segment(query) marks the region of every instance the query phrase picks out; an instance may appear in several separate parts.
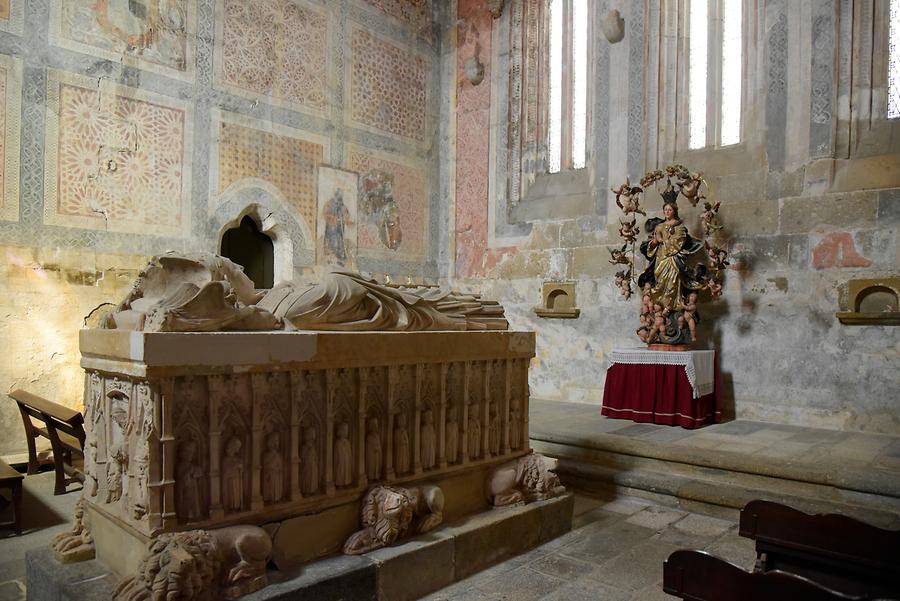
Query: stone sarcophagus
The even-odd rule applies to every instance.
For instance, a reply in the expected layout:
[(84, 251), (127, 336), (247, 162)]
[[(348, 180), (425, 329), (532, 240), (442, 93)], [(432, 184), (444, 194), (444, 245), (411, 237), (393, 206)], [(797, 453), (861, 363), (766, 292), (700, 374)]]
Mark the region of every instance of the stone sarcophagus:
[[(323, 540), (295, 553), (281, 552), (285, 559), (306, 559), (331, 551), (357, 526), (359, 502), (373, 484), (401, 485), (421, 481), (442, 482), (471, 473), (482, 479), (489, 469), (528, 453), (528, 365), (534, 354), (534, 333), (507, 331), (326, 332), (316, 331), (216, 332), (158, 332), (96, 329), (81, 331), (80, 342), (85, 379), (85, 418), (87, 434), (85, 499), (91, 516), (98, 557), (121, 574), (134, 571), (149, 540), (164, 533), (244, 524), (281, 526), (275, 541), (277, 560), (280, 534), (287, 536), (289, 521), (314, 515), (351, 516), (331, 519), (338, 526), (309, 531)], [(447, 508), (466, 505), (449, 499)]]

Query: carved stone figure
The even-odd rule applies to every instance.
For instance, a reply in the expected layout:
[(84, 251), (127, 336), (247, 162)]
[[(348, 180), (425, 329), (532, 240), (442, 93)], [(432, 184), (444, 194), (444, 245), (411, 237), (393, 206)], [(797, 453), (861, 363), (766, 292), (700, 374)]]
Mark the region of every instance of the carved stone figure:
[(176, 507), (179, 517), (184, 521), (197, 520), (203, 518), (203, 510), (202, 505), (203, 499), (202, 492), (205, 488), (205, 481), (201, 467), (197, 463), (197, 443), (191, 439), (180, 444), (178, 451), (178, 460), (176, 470)]
[(58, 561), (62, 563), (73, 563), (93, 559), (95, 555), (95, 549), (89, 525), (86, 519), (85, 510), (86, 500), (82, 498), (76, 502), (75, 508), (73, 529), (68, 532), (57, 535), (51, 542), (51, 546)]
[(336, 438), (334, 442), (334, 480), (335, 486), (340, 487), (350, 486), (353, 482), (353, 460), (351, 443), (349, 439), (349, 425), (345, 422), (337, 423), (336, 432)]
[(154, 259), (141, 273), (132, 290), (118, 306), (104, 317), (101, 326), (108, 329), (181, 332), (194, 331), (300, 329), (307, 330), (356, 331), (484, 330), (508, 328), (503, 309), (498, 303), (475, 296), (429, 287), (394, 287), (380, 284), (354, 273), (336, 271), (324, 273), (319, 284), (301, 286), (284, 282), (267, 291), (257, 292), (252, 281), (243, 273), (242, 268), (225, 258), (205, 253), (186, 255), (169, 253)]
[(301, 493), (308, 495), (317, 493), (319, 489), (319, 460), (316, 440), (317, 436), (316, 428), (309, 427), (304, 431), (303, 444), (301, 451)]
[(99, 485), (97, 478), (96, 469), (97, 452), (96, 441), (93, 440), (87, 443), (84, 462), (85, 472), (84, 491), (87, 496), (96, 497), (98, 493)]
[(501, 436), (501, 422), (496, 403), (491, 401), (489, 408), (490, 419), (489, 424), (489, 439), (490, 453), (495, 456), (500, 454)]
[(137, 457), (134, 462), (134, 470), (132, 484), (132, 491), (129, 498), (129, 504), (131, 508), (132, 515), (135, 520), (140, 520), (147, 514), (148, 506), (148, 481), (149, 459), (145, 448)]
[(430, 409), (426, 409), (422, 415), (422, 421), (420, 433), (421, 444), (420, 453), (421, 464), (423, 469), (431, 469), (435, 466), (436, 460), (436, 438), (433, 417), (433, 413)]
[(342, 548), (345, 554), (360, 554), (389, 545), (405, 535), (429, 532), (439, 525), (443, 519), (444, 496), (440, 488), (432, 485), (404, 488), (378, 485), (370, 489), (363, 501), (361, 515), (362, 529), (349, 537)]
[(512, 398), (510, 402), (509, 433), (509, 440), (510, 448), (514, 450), (518, 449), (521, 445), (521, 427), (522, 429), (520, 403), (517, 398)]
[(561, 485), (558, 477), (554, 472), (558, 465), (558, 460), (535, 453), (531, 453), (500, 467), (491, 474), (488, 488), (491, 502), (495, 506), (501, 506), (546, 499), (558, 496), (565, 492), (565, 488)]
[(366, 471), (367, 477), (371, 482), (381, 478), (382, 462), (382, 445), (378, 419), (373, 417), (368, 420), (368, 425), (366, 437)]
[(478, 405), (472, 402), (468, 409), (468, 442), (467, 450), (469, 459), (472, 460), (479, 458), (481, 455), (481, 440), (482, 436), (481, 423), (478, 416)]
[(239, 511), (243, 510), (244, 472), (244, 462), (240, 454), (243, 444), (239, 437), (232, 437), (227, 442), (224, 456), (222, 460), (222, 502), (226, 511)]
[(255, 526), (241, 525), (211, 530), (194, 530), (161, 535), (151, 540), (148, 554), (140, 563), (137, 573), (122, 580), (113, 593), (113, 601), (147, 601), (154, 600), (215, 601), (221, 599), (231, 600), (267, 586), (266, 566), (272, 551), (272, 541), (264, 529)]
[(267, 449), (263, 456), (262, 475), (262, 492), (263, 500), (267, 503), (276, 503), (282, 500), (284, 478), (283, 459), (280, 447), (280, 436), (276, 433), (271, 433), (266, 440)]
[(454, 465), (458, 460), (458, 446), (459, 426), (457, 422), (457, 411), (455, 406), (452, 406), (447, 409), (445, 429), (445, 453), (447, 462)]
[(408, 472), (410, 468), (410, 443), (408, 434), (405, 414), (401, 413), (397, 415), (393, 441), (394, 449), (394, 467), (397, 474), (404, 474)]
[(127, 462), (127, 457), (124, 451), (121, 447), (115, 447), (112, 451), (106, 466), (106, 481), (107, 487), (105, 501), (107, 503), (115, 503), (119, 501), (122, 495), (123, 489), (123, 479), (124, 467)]

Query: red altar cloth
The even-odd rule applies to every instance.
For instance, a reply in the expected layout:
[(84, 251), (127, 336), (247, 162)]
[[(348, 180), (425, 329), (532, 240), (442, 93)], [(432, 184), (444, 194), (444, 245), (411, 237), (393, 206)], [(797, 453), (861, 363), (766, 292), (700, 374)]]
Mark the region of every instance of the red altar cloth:
[(680, 426), (687, 429), (695, 429), (709, 423), (718, 423), (721, 417), (720, 374), (716, 356), (714, 371), (714, 392), (697, 398), (693, 398), (693, 391), (683, 365), (640, 364), (612, 364), (607, 371), (601, 414), (607, 417), (632, 420), (636, 422)]

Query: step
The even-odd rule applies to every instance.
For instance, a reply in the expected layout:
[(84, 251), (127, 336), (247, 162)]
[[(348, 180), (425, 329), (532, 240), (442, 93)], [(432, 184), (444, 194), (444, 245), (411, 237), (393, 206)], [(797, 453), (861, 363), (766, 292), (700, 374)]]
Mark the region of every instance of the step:
[(856, 517), (882, 527), (900, 529), (900, 497), (895, 473), (869, 475), (854, 472), (851, 465), (825, 467), (793, 462), (776, 461), (761, 463), (738, 453), (705, 451), (604, 434), (585, 436), (532, 432), (532, 446), (536, 451), (561, 460), (557, 472), (565, 484), (577, 490), (642, 496), (659, 503), (679, 506), (693, 511), (735, 519), (740, 508), (752, 499), (765, 499), (789, 505), (810, 513), (840, 513)]

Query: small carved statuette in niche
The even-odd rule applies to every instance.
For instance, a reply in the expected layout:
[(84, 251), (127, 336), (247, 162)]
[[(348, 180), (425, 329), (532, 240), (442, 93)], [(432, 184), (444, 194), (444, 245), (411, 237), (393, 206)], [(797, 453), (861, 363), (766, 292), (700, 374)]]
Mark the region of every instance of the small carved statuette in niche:
[(848, 286), (850, 311), (840, 311), (835, 314), (844, 325), (900, 325), (900, 277), (889, 278), (850, 280)]
[(448, 463), (453, 464), (458, 461), (458, 439), (459, 427), (457, 421), (457, 410), (455, 406), (452, 406), (447, 409), (447, 413), (445, 431), (445, 449), (446, 459)]
[(580, 309), (576, 307), (575, 290), (576, 282), (572, 281), (560, 282), (551, 282), (543, 282), (542, 305), (534, 308), (535, 313), (540, 317), (547, 318), (577, 318), (580, 314)]
[(423, 469), (431, 469), (435, 466), (436, 440), (433, 419), (433, 413), (429, 408), (423, 412), (420, 436), (421, 440), (421, 461)]
[(490, 453), (495, 456), (500, 455), (501, 431), (501, 425), (496, 402), (491, 402), (489, 408), (490, 415), (489, 422), (489, 439)]
[(366, 436), (366, 471), (367, 477), (371, 482), (381, 478), (382, 456), (382, 445), (378, 419), (373, 417), (368, 420), (368, 428)]
[(223, 504), (226, 511), (241, 511), (243, 507), (243, 491), (244, 469), (243, 460), (240, 454), (243, 444), (239, 437), (233, 437), (227, 442), (222, 463), (222, 494)]
[(303, 495), (311, 495), (317, 493), (319, 488), (319, 463), (316, 439), (317, 439), (316, 429), (313, 427), (308, 427), (304, 433), (301, 454), (301, 490)]
[(468, 436), (467, 445), (468, 459), (473, 460), (478, 459), (481, 454), (481, 424), (478, 415), (478, 405), (472, 402), (468, 408)]
[(274, 432), (268, 435), (266, 442), (267, 449), (263, 457), (263, 467), (262, 490), (263, 499), (267, 503), (276, 503), (282, 500), (283, 492), (283, 460), (280, 448), (280, 439), (278, 433)]
[(334, 443), (334, 482), (337, 487), (345, 487), (353, 484), (353, 468), (352, 449), (349, 437), (349, 426), (346, 422), (342, 422), (337, 425), (336, 432), (336, 439)]
[(197, 444), (194, 440), (187, 440), (178, 447), (178, 464), (175, 483), (176, 491), (176, 507), (178, 515), (182, 521), (200, 520), (203, 516), (202, 503), (203, 505), (202, 495), (205, 485), (202, 468), (197, 464), (198, 457)]
[(399, 413), (396, 418), (397, 422), (394, 432), (394, 465), (395, 469), (398, 474), (404, 474), (408, 472), (410, 468), (410, 448), (409, 435), (407, 429), (406, 415)]

